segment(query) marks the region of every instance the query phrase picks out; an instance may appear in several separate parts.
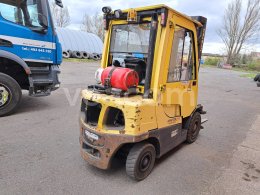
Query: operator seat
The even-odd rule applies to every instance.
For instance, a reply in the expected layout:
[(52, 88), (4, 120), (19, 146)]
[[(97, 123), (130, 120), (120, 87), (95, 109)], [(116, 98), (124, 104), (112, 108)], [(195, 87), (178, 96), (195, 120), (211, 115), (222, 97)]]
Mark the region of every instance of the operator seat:
[(138, 73), (139, 79), (139, 85), (144, 85), (145, 81), (146, 67), (146, 62), (144, 60), (137, 58), (126, 58), (125, 61), (125, 67), (134, 70)]

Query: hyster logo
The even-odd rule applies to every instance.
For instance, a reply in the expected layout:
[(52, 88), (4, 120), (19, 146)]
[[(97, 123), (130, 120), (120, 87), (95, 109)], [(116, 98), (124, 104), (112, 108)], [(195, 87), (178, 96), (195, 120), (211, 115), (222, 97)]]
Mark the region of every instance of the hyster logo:
[(171, 132), (171, 137), (175, 137), (178, 133), (178, 129), (176, 130), (175, 130)]

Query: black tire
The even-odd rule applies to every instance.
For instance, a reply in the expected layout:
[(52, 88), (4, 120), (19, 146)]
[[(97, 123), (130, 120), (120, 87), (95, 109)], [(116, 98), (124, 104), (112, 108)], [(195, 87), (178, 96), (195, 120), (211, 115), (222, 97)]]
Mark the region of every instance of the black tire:
[(73, 58), (82, 59), (82, 57), (83, 57), (81, 52), (77, 51), (74, 51), (72, 55)]
[(69, 58), (72, 57), (73, 51), (71, 50), (67, 50), (67, 51), (69, 54)]
[(98, 59), (97, 55), (95, 54), (91, 54), (90, 57), (91, 59), (97, 61)]
[(254, 81), (259, 81), (260, 83), (260, 74), (257, 74), (254, 79)]
[(186, 142), (190, 144), (196, 141), (199, 134), (199, 132), (201, 128), (201, 117), (200, 113), (196, 112), (191, 116), (191, 119), (186, 122), (188, 122), (187, 126), (187, 130), (188, 129)]
[(11, 77), (5, 74), (1, 73), (0, 74), (0, 85), (1, 89), (0, 94), (0, 101), (3, 97), (3, 90), (6, 90), (8, 93), (8, 97), (6, 102), (4, 103), (1, 102), (2, 105), (0, 105), (0, 117), (12, 114), (18, 106), (21, 100), (22, 94), (21, 89), (19, 85), (16, 80), (15, 80)]
[(260, 87), (260, 81), (257, 82), (257, 87)]
[(63, 58), (67, 59), (71, 56), (70, 55), (67, 51), (63, 51), (62, 55), (63, 57)]
[(144, 142), (142, 143), (138, 143), (133, 146), (130, 151), (127, 157), (126, 164), (126, 172), (128, 176), (135, 180), (140, 181), (146, 178), (151, 172), (154, 166), (156, 154), (155, 148), (152, 144)]
[(89, 59), (90, 55), (86, 52), (81, 52), (81, 54), (84, 60), (85, 59)]

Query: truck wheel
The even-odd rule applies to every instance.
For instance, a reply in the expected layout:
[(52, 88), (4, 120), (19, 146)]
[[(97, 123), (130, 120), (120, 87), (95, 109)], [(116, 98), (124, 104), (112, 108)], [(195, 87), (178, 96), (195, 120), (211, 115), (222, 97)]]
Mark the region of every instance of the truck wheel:
[(1, 73), (0, 74), (0, 117), (3, 116), (10, 114), (15, 111), (20, 102), (22, 95), (21, 89), (18, 83), (11, 77), (5, 74)]
[(138, 181), (140, 181), (146, 178), (151, 172), (154, 166), (155, 160), (156, 155), (155, 148), (152, 144), (146, 143), (136, 143), (130, 151), (127, 157), (126, 164), (126, 171), (127, 175), (134, 179)]
[(190, 121), (189, 120), (188, 129), (186, 142), (190, 144), (196, 141), (197, 138), (199, 134), (199, 132), (201, 128), (201, 117), (200, 113), (196, 112), (192, 115), (192, 117)]

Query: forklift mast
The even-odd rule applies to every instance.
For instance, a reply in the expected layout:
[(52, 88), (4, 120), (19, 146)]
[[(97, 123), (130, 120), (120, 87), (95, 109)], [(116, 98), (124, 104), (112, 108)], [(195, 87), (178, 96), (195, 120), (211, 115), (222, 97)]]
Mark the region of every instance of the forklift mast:
[(198, 25), (197, 29), (197, 33), (198, 47), (198, 55), (199, 63), (200, 65), (202, 53), (204, 41), (206, 29), (207, 22), (207, 18), (206, 18), (202, 16), (193, 16), (191, 17), (194, 21), (195, 20), (201, 23), (202, 25), (200, 28)]

